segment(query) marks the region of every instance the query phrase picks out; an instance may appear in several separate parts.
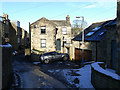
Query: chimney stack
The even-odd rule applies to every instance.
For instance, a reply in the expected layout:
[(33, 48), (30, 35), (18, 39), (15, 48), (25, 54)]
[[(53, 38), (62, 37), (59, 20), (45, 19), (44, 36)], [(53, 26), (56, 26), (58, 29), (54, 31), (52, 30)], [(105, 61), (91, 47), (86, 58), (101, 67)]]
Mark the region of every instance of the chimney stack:
[(68, 14), (66, 18), (67, 23), (70, 23), (70, 18)]
[(8, 15), (3, 13), (3, 21), (5, 24), (8, 19)]
[(8, 15), (3, 13), (3, 17), (7, 20), (8, 20)]

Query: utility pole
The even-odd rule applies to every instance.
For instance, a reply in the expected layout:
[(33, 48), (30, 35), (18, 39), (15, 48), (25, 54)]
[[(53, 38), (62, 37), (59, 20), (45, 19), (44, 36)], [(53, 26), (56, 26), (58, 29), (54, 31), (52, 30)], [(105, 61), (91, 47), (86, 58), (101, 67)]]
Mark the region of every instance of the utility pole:
[[(82, 60), (81, 65), (84, 66), (84, 49), (82, 48)], [(81, 29), (83, 27), (84, 21), (84, 16), (76, 16), (76, 18), (82, 18)], [(85, 47), (84, 46), (84, 29), (82, 29), (82, 47)]]

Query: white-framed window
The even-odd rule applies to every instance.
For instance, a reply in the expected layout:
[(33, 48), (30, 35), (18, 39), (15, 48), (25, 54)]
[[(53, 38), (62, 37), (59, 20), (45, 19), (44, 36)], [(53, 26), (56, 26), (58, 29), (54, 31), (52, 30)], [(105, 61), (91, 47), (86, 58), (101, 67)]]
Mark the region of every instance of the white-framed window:
[(45, 48), (46, 46), (46, 39), (41, 39), (41, 48)]
[(67, 28), (62, 28), (62, 34), (67, 34)]
[(46, 27), (45, 26), (41, 26), (41, 34), (46, 34)]

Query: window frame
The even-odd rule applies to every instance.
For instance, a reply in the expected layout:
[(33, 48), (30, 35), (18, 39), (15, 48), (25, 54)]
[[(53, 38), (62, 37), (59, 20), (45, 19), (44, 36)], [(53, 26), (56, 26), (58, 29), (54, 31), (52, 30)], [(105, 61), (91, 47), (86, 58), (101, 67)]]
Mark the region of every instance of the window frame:
[[(63, 35), (67, 35), (67, 28), (65, 27), (62, 28), (62, 33)], [(64, 31), (63, 32), (63, 30), (64, 30)], [(64, 34), (64, 32), (65, 32), (65, 33)]]
[[(42, 26), (40, 27), (41, 33), (42, 34), (46, 34), (46, 27), (47, 26)], [(45, 29), (42, 29), (42, 27), (44, 27)]]
[[(41, 48), (46, 48), (46, 43), (46, 39), (41, 39)], [(42, 40), (45, 40), (45, 43), (42, 42)], [(45, 45), (45, 46), (43, 45), (44, 43)]]

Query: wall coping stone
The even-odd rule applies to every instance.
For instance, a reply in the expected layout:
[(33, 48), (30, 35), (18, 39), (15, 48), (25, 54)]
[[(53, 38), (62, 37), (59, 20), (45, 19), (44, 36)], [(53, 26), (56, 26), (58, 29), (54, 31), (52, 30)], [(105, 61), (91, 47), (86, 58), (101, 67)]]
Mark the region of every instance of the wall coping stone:
[(92, 64), (91, 63), (91, 67), (95, 70), (107, 76), (109, 76), (113, 78), (113, 79), (120, 80), (120, 76), (118, 74), (110, 72), (106, 70), (99, 66), (101, 65), (98, 64), (104, 64), (104, 62), (96, 62)]

